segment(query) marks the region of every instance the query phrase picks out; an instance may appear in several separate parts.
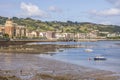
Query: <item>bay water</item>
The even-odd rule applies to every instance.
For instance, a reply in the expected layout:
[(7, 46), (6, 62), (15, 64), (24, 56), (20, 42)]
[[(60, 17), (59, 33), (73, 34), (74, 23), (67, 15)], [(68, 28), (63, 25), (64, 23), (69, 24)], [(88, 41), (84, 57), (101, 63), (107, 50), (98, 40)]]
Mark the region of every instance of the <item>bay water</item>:
[[(104, 70), (111, 71), (115, 72), (120, 73), (120, 41), (99, 41), (95, 42), (41, 42), (36, 44), (57, 44), (70, 45), (79, 46), (75, 48), (64, 48), (59, 50), (55, 52), (48, 52), (51, 53), (55, 53), (57, 54), (49, 55), (45, 55), (41, 54), (37, 56), (44, 57), (45, 57), (58, 60), (70, 63), (75, 64), (82, 66), (84, 66), (90, 68), (94, 68)], [(103, 60), (95, 61), (94, 62), (94, 58), (97, 56), (102, 56), (106, 58), (106, 60), (102, 61)], [(86, 52), (85, 49), (91, 49), (94, 51), (90, 52)]]

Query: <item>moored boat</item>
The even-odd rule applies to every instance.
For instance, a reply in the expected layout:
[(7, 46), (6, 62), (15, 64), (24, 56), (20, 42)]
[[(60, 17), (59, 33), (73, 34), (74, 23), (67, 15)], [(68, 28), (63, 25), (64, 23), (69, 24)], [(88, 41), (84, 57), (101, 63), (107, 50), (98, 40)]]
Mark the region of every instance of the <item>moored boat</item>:
[(91, 49), (85, 49), (85, 52), (93, 52), (93, 50)]
[(106, 60), (106, 58), (102, 56), (97, 56), (93, 59), (96, 60)]

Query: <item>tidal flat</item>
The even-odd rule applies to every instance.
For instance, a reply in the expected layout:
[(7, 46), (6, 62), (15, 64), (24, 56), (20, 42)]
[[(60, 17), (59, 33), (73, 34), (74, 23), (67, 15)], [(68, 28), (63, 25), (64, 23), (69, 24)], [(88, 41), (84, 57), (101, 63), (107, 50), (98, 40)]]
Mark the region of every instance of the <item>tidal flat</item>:
[(27, 54), (32, 53), (32, 54), (34, 53), (38, 54), (36, 53), (40, 54), (43, 53), (41, 54), (49, 52), (55, 52), (55, 51), (60, 49), (61, 48), (74, 48), (78, 46), (72, 45), (64, 45), (50, 44), (26, 44), (24, 45), (9, 45), (1, 46), (0, 48), (0, 52), (7, 53), (29, 53)]
[[(0, 56), (0, 71), (1, 80), (118, 80), (120, 77), (116, 75), (115, 74), (115, 73), (108, 71), (101, 70), (88, 68), (81, 66), (76, 65), (63, 62), (55, 60), (45, 58), (41, 57), (38, 57), (31, 54), (30, 55), (24, 54), (25, 55), (21, 54), (12, 55), (10, 54), (5, 54)], [(5, 59), (1, 59), (1, 58), (5, 57), (3, 58)], [(5, 78), (7, 79), (4, 79)]]

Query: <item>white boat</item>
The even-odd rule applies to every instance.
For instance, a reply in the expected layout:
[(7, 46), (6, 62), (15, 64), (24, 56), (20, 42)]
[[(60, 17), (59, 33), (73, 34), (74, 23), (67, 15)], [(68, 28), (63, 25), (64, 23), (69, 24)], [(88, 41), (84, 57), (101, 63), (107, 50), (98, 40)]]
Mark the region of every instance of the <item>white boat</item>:
[(93, 52), (93, 49), (85, 49), (85, 52)]
[(57, 50), (60, 52), (61, 52), (65, 51), (62, 49)]
[(93, 59), (96, 60), (106, 60), (106, 58), (102, 56), (97, 56)]

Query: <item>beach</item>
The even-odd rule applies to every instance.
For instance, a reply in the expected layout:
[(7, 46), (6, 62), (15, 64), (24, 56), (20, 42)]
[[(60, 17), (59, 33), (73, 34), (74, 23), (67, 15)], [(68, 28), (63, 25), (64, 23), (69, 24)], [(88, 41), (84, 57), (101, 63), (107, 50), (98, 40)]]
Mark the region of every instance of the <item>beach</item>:
[[(12, 80), (53, 80), (52, 78), (56, 77), (56, 76), (59, 78), (54, 80), (59, 80), (60, 77), (60, 80), (119, 80), (120, 78), (120, 76), (116, 75), (117, 74), (110, 71), (107, 71), (95, 69), (83, 67), (84, 66), (80, 66), (73, 64), (71, 64), (60, 61), (55, 60), (42, 57), (39, 57), (32, 54), (29, 55), (25, 54), (18, 54), (14, 55), (10, 54), (0, 54), (0, 69), (0, 76), (7, 77), (14, 76)], [(44, 75), (44, 79), (41, 79), (43, 75)], [(18, 79), (14, 78), (17, 77)], [(1, 59), (1, 58), (5, 58), (3, 59)], [(10, 80), (9, 78), (8, 80)]]
[[(84, 46), (80, 45), (82, 44), (76, 46), (71, 43), (72, 45), (66, 45), (65, 42), (59, 44), (61, 44), (62, 45), (58, 45), (57, 41), (55, 45), (54, 41), (53, 43), (35, 43), (24, 45), (19, 45), (9, 46), (1, 47), (0, 52), (0, 80), (120, 80), (120, 74), (111, 71), (103, 70), (98, 69), (89, 67), (90, 66), (85, 66), (74, 64), (60, 60), (55, 59), (46, 57), (44, 57), (44, 55), (47, 55), (52, 56), (56, 54), (55, 52), (58, 51), (60, 51), (59, 54), (66, 54), (69, 50), (73, 50), (73, 52), (70, 51), (72, 53), (68, 53), (69, 55), (74, 52), (74, 50), (83, 48)], [(60, 50), (65, 48), (66, 52), (61, 52)], [(78, 44), (79, 43), (74, 43), (74, 44)], [(43, 55), (43, 56), (39, 56), (39, 55)], [(76, 59), (77, 57), (75, 55), (75, 57)], [(87, 55), (86, 53), (84, 56)], [(80, 56), (80, 53), (78, 53), (79, 54)]]

